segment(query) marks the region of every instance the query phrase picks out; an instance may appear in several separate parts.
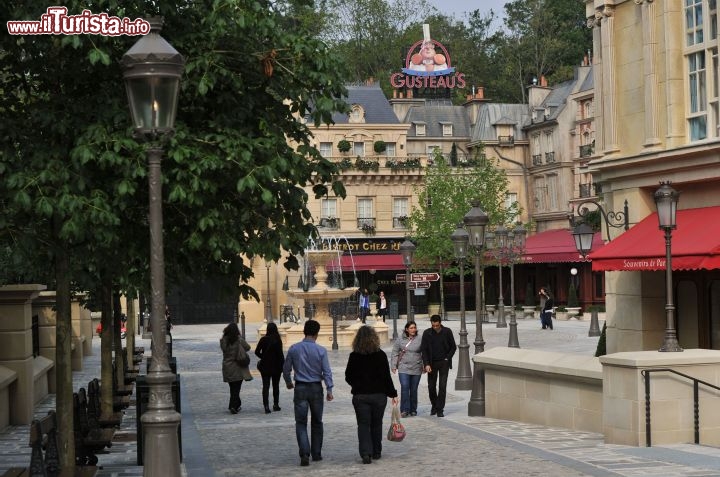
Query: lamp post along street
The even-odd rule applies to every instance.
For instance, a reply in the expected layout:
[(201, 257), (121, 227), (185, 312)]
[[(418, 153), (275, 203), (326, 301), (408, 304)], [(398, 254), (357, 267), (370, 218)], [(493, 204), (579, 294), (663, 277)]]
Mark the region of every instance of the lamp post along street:
[[(475, 354), (483, 352), (485, 343), (482, 333), (482, 326), (484, 303), (482, 292), (482, 268), (481, 264), (485, 234), (485, 229), (489, 221), (488, 215), (480, 207), (479, 200), (473, 200), (471, 210), (462, 218), (469, 235), (469, 244), (473, 247), (475, 254), (475, 283), (476, 305), (476, 321)], [(484, 371), (476, 361), (474, 367), (472, 392), (468, 407), (468, 416), (485, 416), (485, 378)]]
[(666, 304), (665, 308), (666, 312), (666, 326), (663, 344), (659, 350), (662, 352), (679, 352), (683, 351), (678, 342), (674, 316), (675, 308), (673, 298), (672, 269), (672, 255), (671, 250), (672, 230), (676, 228), (676, 216), (679, 193), (670, 186), (671, 182), (661, 182), (661, 187), (655, 192), (654, 197), (656, 204), (659, 224), (659, 228), (664, 231), (666, 256)]
[(455, 257), (458, 262), (459, 268), (460, 294), (460, 318), (458, 370), (455, 385), (455, 390), (468, 390), (472, 389), (472, 376), (469, 355), (469, 346), (467, 338), (468, 334), (466, 324), (464, 278), (464, 264), (467, 254), (467, 247), (469, 239), (469, 234), (463, 227), (461, 222), (451, 236), (454, 248)]
[(407, 237), (399, 247), (401, 252), (404, 264), (406, 268), (406, 277), (405, 282), (406, 290), (407, 322), (413, 321), (412, 305), (411, 300), (411, 275), (410, 271), (412, 264), (413, 257), (416, 247)]
[(270, 276), (270, 268), (273, 262), (269, 261), (265, 261), (266, 269), (266, 281), (267, 289), (266, 293), (265, 314), (265, 319), (268, 324), (273, 322), (271, 302)]
[(159, 35), (162, 24), (162, 18), (147, 18), (151, 26), (151, 32), (137, 41), (122, 57), (123, 74), (136, 135), (152, 142), (147, 151), (148, 157), (151, 302), (152, 357), (147, 377), (149, 388), (149, 399), (146, 412), (142, 414), (143, 435), (144, 476), (162, 476), (179, 477), (181, 473), (177, 431), (182, 417), (174, 408), (172, 388), (175, 377), (169, 366), (166, 339), (167, 328), (165, 324), (165, 276), (164, 269), (161, 160), (163, 151), (159, 143), (173, 133), (179, 90), (179, 82), (184, 69), (185, 60), (170, 44)]
[(517, 330), (517, 325), (515, 305), (515, 295), (514, 268), (515, 260), (518, 256), (522, 256), (525, 244), (525, 240), (527, 231), (519, 222), (509, 236), (510, 256), (510, 260), (511, 300), (511, 312), (510, 329), (508, 341), (508, 347), (520, 348)]
[(499, 284), (498, 299), (498, 316), (496, 322), (496, 328), (503, 328), (508, 326), (505, 318), (505, 309), (503, 291), (503, 270), (504, 260), (507, 254), (508, 236), (508, 230), (502, 225), (495, 230), (496, 243), (498, 254)]

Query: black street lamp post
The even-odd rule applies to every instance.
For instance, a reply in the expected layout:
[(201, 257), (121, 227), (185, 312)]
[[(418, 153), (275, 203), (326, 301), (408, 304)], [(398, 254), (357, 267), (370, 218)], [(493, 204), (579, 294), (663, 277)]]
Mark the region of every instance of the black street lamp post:
[[(488, 215), (480, 207), (479, 200), (473, 200), (471, 210), (462, 218), (469, 235), (469, 244), (473, 247), (475, 254), (475, 285), (476, 307), (476, 335), (474, 343), (475, 347), (475, 354), (484, 352), (485, 343), (482, 333), (482, 323), (484, 304), (482, 292), (482, 269), (481, 265), (485, 235), (485, 229), (489, 221)], [(471, 398), (468, 404), (468, 416), (485, 416), (485, 394), (484, 371), (479, 364), (474, 362), (473, 384)]]
[(509, 257), (511, 288), (510, 287), (511, 299), (511, 308), (510, 329), (508, 343), (508, 347), (520, 348), (517, 330), (517, 326), (515, 304), (514, 263), (516, 258), (522, 255), (524, 248), (527, 231), (519, 222), (514, 229), (510, 232), (509, 239), (509, 249), (510, 247)]
[(664, 231), (665, 237), (666, 261), (666, 326), (663, 344), (659, 351), (664, 352), (679, 352), (683, 351), (677, 339), (674, 316), (675, 308), (673, 300), (671, 242), (672, 230), (676, 228), (676, 216), (679, 193), (670, 186), (671, 182), (660, 182), (661, 187), (655, 192), (654, 197), (657, 209), (659, 228)]
[(458, 348), (459, 348), (458, 369), (455, 385), (455, 390), (468, 390), (472, 389), (472, 376), (469, 355), (469, 346), (467, 338), (465, 299), (464, 278), (464, 264), (467, 254), (467, 249), (469, 238), (468, 232), (464, 228), (461, 222), (450, 236), (453, 243), (455, 257), (458, 262), (459, 268), (460, 292), (460, 329), (459, 334), (460, 338)]
[(184, 70), (185, 60), (168, 42), (159, 35), (162, 25), (162, 18), (149, 18), (151, 32), (140, 39), (123, 55), (124, 78), (136, 135), (152, 142), (147, 151), (148, 157), (150, 254), (152, 357), (147, 378), (149, 389), (149, 400), (146, 412), (141, 417), (143, 428), (144, 476), (181, 476), (177, 433), (181, 418), (173, 403), (172, 385), (176, 377), (169, 368), (166, 340), (167, 327), (163, 324), (165, 309), (165, 274), (164, 269), (161, 160), (163, 150), (160, 143), (174, 132), (174, 124), (177, 108), (180, 78)]
[(413, 257), (416, 247), (407, 237), (399, 247), (403, 258), (403, 262), (406, 268), (406, 290), (407, 322), (413, 321), (414, 318), (412, 310), (411, 297), (411, 275), (410, 271), (412, 264)]
[(502, 225), (495, 230), (495, 244), (497, 253), (499, 274), (498, 299), (498, 314), (496, 322), (496, 328), (504, 328), (508, 326), (505, 318), (505, 309), (503, 291), (503, 270), (504, 260), (507, 254), (508, 238), (508, 229)]

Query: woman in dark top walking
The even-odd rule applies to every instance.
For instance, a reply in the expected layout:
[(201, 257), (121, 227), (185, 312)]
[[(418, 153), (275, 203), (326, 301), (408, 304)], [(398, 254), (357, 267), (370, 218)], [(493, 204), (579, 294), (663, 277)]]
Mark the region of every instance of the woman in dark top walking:
[(392, 380), (387, 355), (380, 348), (379, 336), (371, 326), (362, 326), (358, 330), (352, 344), (352, 349), (345, 372), (345, 380), (351, 386), (352, 400), (356, 415), (358, 429), (359, 451), (363, 464), (370, 464), (372, 459), (381, 459), (383, 428), (383, 419), (388, 397), (392, 398), (393, 405), (397, 404), (397, 393)]
[(285, 359), (282, 346), (282, 342), (276, 323), (269, 323), (267, 326), (266, 334), (260, 339), (256, 347), (255, 352), (256, 356), (260, 358), (257, 367), (261, 374), (262, 380), (262, 396), (265, 413), (271, 413), (269, 405), (269, 390), (270, 384), (272, 381), (273, 393), (273, 411), (280, 411), (279, 402), (279, 383)]

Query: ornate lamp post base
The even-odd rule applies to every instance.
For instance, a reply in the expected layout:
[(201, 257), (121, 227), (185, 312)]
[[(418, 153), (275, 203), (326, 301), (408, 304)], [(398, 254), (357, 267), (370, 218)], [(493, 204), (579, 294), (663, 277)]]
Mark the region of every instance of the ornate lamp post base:
[(141, 417), (144, 433), (143, 440), (144, 476), (181, 476), (179, 448), (177, 432), (181, 419), (181, 415), (175, 411), (172, 395), (172, 384), (176, 376), (169, 370), (151, 371), (147, 376), (147, 380), (150, 390), (149, 402), (147, 410)]
[(468, 416), (485, 416), (485, 378), (484, 371), (476, 362), (474, 365), (474, 372), (472, 392), (470, 400), (468, 404)]

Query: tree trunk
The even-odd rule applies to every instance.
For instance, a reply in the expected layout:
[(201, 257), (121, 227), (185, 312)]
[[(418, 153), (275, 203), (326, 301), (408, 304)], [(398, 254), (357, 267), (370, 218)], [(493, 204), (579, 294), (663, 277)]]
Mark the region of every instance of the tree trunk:
[(134, 299), (135, 293), (133, 292), (126, 295), (127, 303), (127, 311), (126, 334), (126, 354), (125, 358), (129, 367), (133, 366), (134, 351), (135, 345), (135, 324), (137, 319)]
[(101, 309), (102, 313), (101, 320), (102, 329), (101, 336), (101, 391), (100, 395), (101, 399), (101, 412), (103, 417), (110, 418), (114, 412), (113, 405), (112, 378), (112, 290), (112, 280), (108, 272), (104, 272), (101, 281)]
[(58, 431), (57, 435), (60, 466), (63, 472), (72, 475), (74, 471), (75, 464), (74, 420), (73, 411), (73, 383), (71, 362), (72, 344), (71, 309), (69, 266), (68, 253), (59, 246), (55, 252), (56, 296), (56, 355), (55, 360), (56, 382), (56, 410)]
[(119, 390), (124, 385), (124, 358), (122, 350), (121, 329), (121, 318), (122, 312), (119, 292), (115, 292), (113, 295), (113, 340), (114, 350), (115, 382)]
[(438, 257), (439, 276), (440, 276), (439, 280), (440, 294), (440, 315), (443, 320), (447, 320), (447, 315), (445, 303), (444, 288), (444, 279), (443, 262), (441, 257)]

